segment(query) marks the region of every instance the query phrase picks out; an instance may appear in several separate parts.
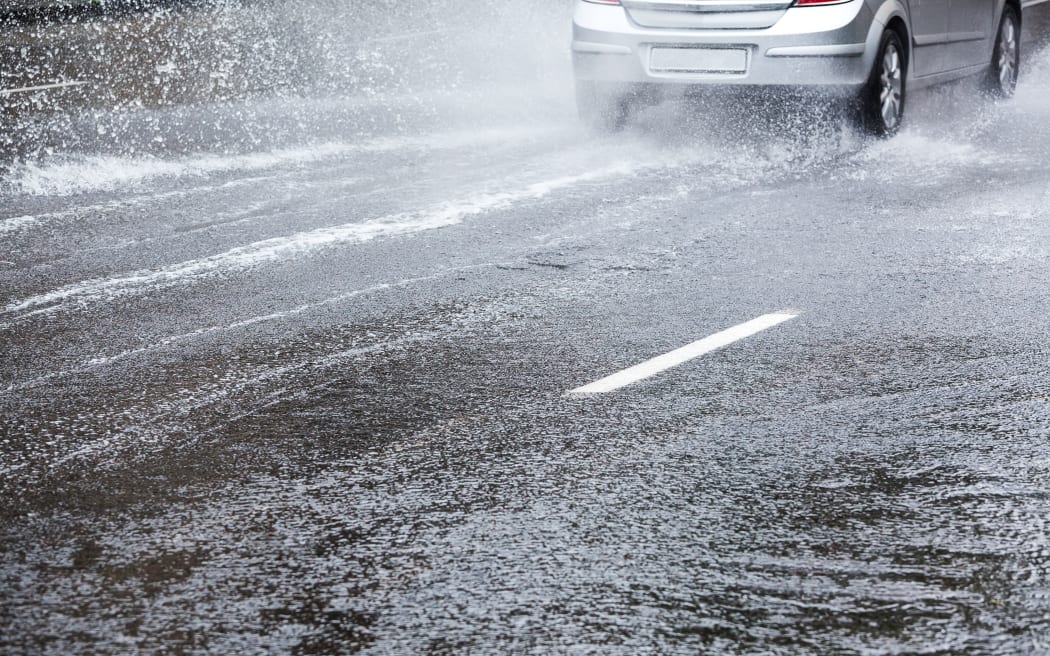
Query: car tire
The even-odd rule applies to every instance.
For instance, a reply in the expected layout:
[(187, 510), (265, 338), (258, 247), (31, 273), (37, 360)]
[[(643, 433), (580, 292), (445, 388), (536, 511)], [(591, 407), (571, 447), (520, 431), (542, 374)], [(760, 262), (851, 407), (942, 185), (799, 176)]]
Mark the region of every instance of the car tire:
[(576, 100), (578, 113), (581, 121), (589, 127), (599, 132), (606, 133), (612, 133), (620, 131), (625, 127), (629, 119), (631, 109), (628, 95), (608, 88), (598, 83), (587, 81), (578, 81), (576, 87)]
[(991, 64), (985, 84), (985, 91), (994, 98), (1005, 99), (1011, 98), (1015, 92), (1017, 84), (1021, 57), (1021, 25), (1020, 18), (1014, 8), (1010, 6), (1005, 6), (998, 30)]
[(894, 30), (887, 30), (882, 36), (876, 60), (869, 80), (860, 94), (859, 103), (859, 124), (863, 131), (879, 137), (890, 137), (897, 133), (903, 120), (907, 88), (907, 53), (899, 35)]

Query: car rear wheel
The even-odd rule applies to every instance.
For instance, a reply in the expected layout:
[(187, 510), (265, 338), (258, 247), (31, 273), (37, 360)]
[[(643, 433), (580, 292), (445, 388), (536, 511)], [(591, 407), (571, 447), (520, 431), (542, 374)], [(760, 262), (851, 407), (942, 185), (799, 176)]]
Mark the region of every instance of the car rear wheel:
[(1020, 20), (1016, 11), (1013, 7), (1007, 6), (1004, 10), (997, 36), (987, 80), (986, 87), (989, 94), (997, 98), (1009, 98), (1013, 96), (1016, 89), (1020, 62)]
[(904, 117), (907, 81), (906, 51), (898, 34), (894, 31), (888, 30), (883, 34), (875, 64), (871, 76), (860, 97), (860, 124), (865, 131), (876, 136), (885, 137), (893, 136), (899, 129)]
[(630, 102), (626, 94), (591, 81), (578, 81), (576, 87), (577, 110), (581, 121), (593, 129), (607, 133), (620, 131), (625, 127), (630, 115)]

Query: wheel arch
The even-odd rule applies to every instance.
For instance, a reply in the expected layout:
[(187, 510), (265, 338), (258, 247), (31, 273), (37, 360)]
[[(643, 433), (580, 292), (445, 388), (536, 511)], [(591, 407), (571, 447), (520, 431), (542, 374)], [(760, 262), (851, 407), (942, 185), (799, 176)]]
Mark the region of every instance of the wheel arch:
[(874, 13), (874, 19), (867, 40), (866, 55), (866, 63), (869, 69), (874, 66), (874, 62), (883, 34), (887, 30), (892, 30), (898, 34), (905, 49), (904, 55), (909, 79), (913, 77), (912, 62), (912, 53), (914, 46), (912, 41), (908, 8), (903, 0), (886, 0), (876, 5)]
[(1002, 14), (1006, 7), (1010, 7), (1014, 9), (1018, 18), (1018, 20), (1023, 26), (1023, 21), (1024, 15), (1022, 1), (1020, 0), (1005, 0), (997, 13), (997, 23), (1001, 18)]
[(905, 48), (906, 52), (904, 54), (907, 63), (910, 67), (912, 49), (913, 45), (910, 39), (908, 27), (903, 17), (899, 15), (894, 15), (886, 25), (886, 29), (896, 32)]

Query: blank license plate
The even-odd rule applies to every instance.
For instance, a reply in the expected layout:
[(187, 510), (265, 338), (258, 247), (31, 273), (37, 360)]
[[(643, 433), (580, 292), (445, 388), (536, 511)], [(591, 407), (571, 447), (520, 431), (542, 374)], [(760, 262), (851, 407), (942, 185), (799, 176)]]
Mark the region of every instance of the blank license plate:
[(748, 59), (748, 50), (740, 48), (652, 48), (650, 59), (650, 69), (655, 72), (725, 73), (742, 74), (747, 73)]

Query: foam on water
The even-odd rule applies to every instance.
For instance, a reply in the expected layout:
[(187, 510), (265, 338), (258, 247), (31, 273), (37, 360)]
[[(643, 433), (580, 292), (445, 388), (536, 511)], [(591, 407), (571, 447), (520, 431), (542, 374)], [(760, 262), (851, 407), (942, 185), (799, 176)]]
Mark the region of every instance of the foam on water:
[(960, 170), (981, 167), (993, 167), (1004, 162), (1004, 157), (993, 151), (981, 148), (968, 141), (959, 141), (945, 137), (932, 136), (919, 129), (907, 129), (892, 139), (873, 143), (856, 154), (851, 160), (858, 168), (847, 173), (850, 178), (858, 180), (870, 179), (903, 182), (918, 186), (932, 185), (951, 179), (959, 174)]
[(26, 229), (37, 223), (37, 219), (32, 216), (23, 216), (0, 220), (0, 235), (16, 232)]
[(215, 275), (246, 270), (265, 264), (309, 255), (323, 249), (448, 227), (460, 223), (468, 217), (509, 208), (522, 201), (539, 199), (556, 191), (576, 185), (630, 174), (639, 168), (638, 163), (622, 162), (572, 175), (536, 182), (517, 189), (478, 194), (423, 210), (401, 213), (358, 223), (348, 223), (255, 242), (204, 258), (190, 260), (157, 269), (136, 271), (120, 276), (88, 280), (9, 304), (1, 312), (19, 318), (55, 311), (66, 306), (105, 301), (121, 297), (192, 282)]
[(154, 180), (199, 177), (228, 172), (250, 172), (290, 166), (299, 166), (361, 154), (371, 154), (418, 150), (443, 150), (495, 144), (519, 143), (551, 135), (551, 128), (533, 126), (467, 130), (408, 136), (377, 137), (355, 142), (339, 142), (237, 154), (200, 154), (172, 159), (149, 156), (140, 157), (82, 156), (62, 161), (23, 164), (14, 168), (5, 185), (17, 193), (40, 196), (60, 196), (82, 193), (111, 191), (137, 187)]

